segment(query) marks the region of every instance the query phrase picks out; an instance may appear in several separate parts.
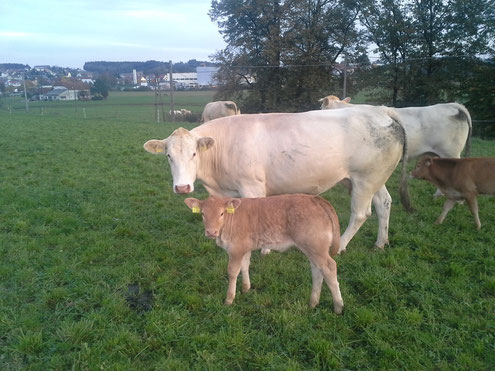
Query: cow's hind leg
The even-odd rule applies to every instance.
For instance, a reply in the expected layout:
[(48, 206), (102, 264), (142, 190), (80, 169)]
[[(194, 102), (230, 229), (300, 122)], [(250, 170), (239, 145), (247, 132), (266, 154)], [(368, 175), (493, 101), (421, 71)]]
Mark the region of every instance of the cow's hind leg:
[(351, 214), (349, 224), (341, 238), (341, 243), (339, 253), (345, 251), (347, 245), (362, 225), (371, 214), (371, 204), (373, 196), (373, 192), (362, 192), (361, 194), (355, 185), (352, 190), (351, 207)]
[(435, 222), (435, 224), (440, 224), (444, 221), (447, 214), (455, 205), (456, 201), (451, 199), (447, 198), (444, 203), (443, 209), (440, 215)]
[(383, 248), (387, 244), (389, 243), (388, 236), (389, 220), (390, 216), (392, 199), (384, 184), (373, 196), (373, 204), (375, 208), (378, 218), (378, 227), (379, 227), (377, 239), (375, 246), (379, 248)]

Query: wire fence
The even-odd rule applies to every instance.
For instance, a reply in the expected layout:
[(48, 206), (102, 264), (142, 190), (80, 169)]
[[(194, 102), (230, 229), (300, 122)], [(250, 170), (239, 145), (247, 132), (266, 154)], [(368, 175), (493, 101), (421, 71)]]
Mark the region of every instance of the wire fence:
[[(28, 112), (22, 99), (2, 99), (0, 103), (0, 116), (11, 115), (11, 116), (20, 115), (41, 116), (88, 120), (117, 120), (129, 122), (148, 122), (152, 123), (177, 122), (184, 122), (199, 123), (204, 105), (208, 102), (187, 102), (183, 100), (174, 104), (174, 110), (179, 110), (185, 107), (193, 113), (186, 116), (178, 115), (174, 117), (170, 114), (171, 107), (170, 103), (165, 102), (155, 103), (151, 101), (147, 102), (103, 103), (104, 102), (86, 101), (46, 102), (35, 101), (29, 103), (29, 110)], [(473, 120), (473, 136), (483, 139), (495, 140), (495, 119), (491, 120)]]

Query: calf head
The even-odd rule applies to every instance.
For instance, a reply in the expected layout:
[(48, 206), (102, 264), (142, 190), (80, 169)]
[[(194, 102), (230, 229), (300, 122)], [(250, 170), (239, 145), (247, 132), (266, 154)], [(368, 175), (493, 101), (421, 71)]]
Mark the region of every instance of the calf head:
[(414, 169), (411, 173), (411, 174), (414, 178), (426, 180), (430, 180), (430, 168), (433, 162), (433, 158), (428, 156), (426, 156), (419, 160), (418, 161)]
[(198, 152), (210, 149), (214, 145), (214, 140), (209, 137), (198, 137), (187, 130), (183, 128), (179, 128), (172, 133), (168, 138), (161, 140), (149, 140), (144, 145), (145, 150), (151, 153), (156, 154), (166, 155), (170, 166), (173, 179), (173, 192), (181, 194), (186, 194), (194, 191), (194, 182), (197, 176), (197, 170), (199, 166), (199, 159)]
[(210, 197), (203, 201), (193, 198), (188, 198), (184, 201), (189, 208), (195, 213), (202, 213), (203, 222), (205, 227), (205, 237), (214, 238), (220, 236), (222, 230), (226, 219), (226, 214), (233, 214), (242, 201), (240, 199), (232, 198), (222, 198)]
[(327, 97), (319, 99), (319, 103), (320, 101), (322, 103), (320, 108), (323, 109), (332, 109), (343, 108), (351, 106), (349, 103), (352, 99), (349, 97), (344, 98), (346, 99), (340, 100), (337, 96), (331, 95), (327, 96)]

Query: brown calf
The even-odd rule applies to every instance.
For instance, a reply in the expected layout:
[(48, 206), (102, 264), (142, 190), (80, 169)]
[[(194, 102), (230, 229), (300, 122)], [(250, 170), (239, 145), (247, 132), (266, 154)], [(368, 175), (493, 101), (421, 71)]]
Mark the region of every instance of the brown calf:
[(444, 220), (447, 214), (458, 200), (466, 200), (469, 207), (473, 215), (478, 229), (480, 229), (481, 225), (478, 214), (477, 194), (486, 194), (495, 195), (495, 158), (438, 158), (427, 157), (420, 159), (412, 173), (413, 177), (426, 180), (436, 186), (445, 194), (446, 198), (442, 212), (435, 223), (440, 225)]
[(329, 251), (332, 246), (331, 254), (335, 256), (340, 246), (340, 229), (337, 215), (329, 202), (317, 196), (297, 194), (298, 195), (283, 195), (264, 198), (224, 198), (210, 197), (203, 201), (188, 197), (184, 202), (195, 212), (202, 213), (206, 237), (215, 238), (217, 245), (225, 249), (229, 256), (228, 268), (229, 282), (225, 304), (230, 306), (235, 298), (237, 277), (242, 271), (243, 292), (247, 292), (250, 288), (249, 268), (251, 252), (264, 248), (280, 251), (284, 251), (295, 245), (310, 259), (313, 285), (310, 302), (310, 307), (315, 307), (319, 302), (323, 278), (330, 289), (333, 299), (335, 313), (342, 313), (343, 303), (337, 279), (337, 264), (330, 256)]

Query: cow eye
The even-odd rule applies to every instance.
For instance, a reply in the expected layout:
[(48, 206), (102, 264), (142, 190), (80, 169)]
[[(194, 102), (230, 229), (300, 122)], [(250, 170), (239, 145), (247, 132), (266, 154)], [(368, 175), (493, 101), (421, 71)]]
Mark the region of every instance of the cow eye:
[(224, 215), (224, 212), (223, 212), (219, 215), (222, 216)]
[(194, 158), (196, 156), (196, 152), (194, 152), (192, 156)]

